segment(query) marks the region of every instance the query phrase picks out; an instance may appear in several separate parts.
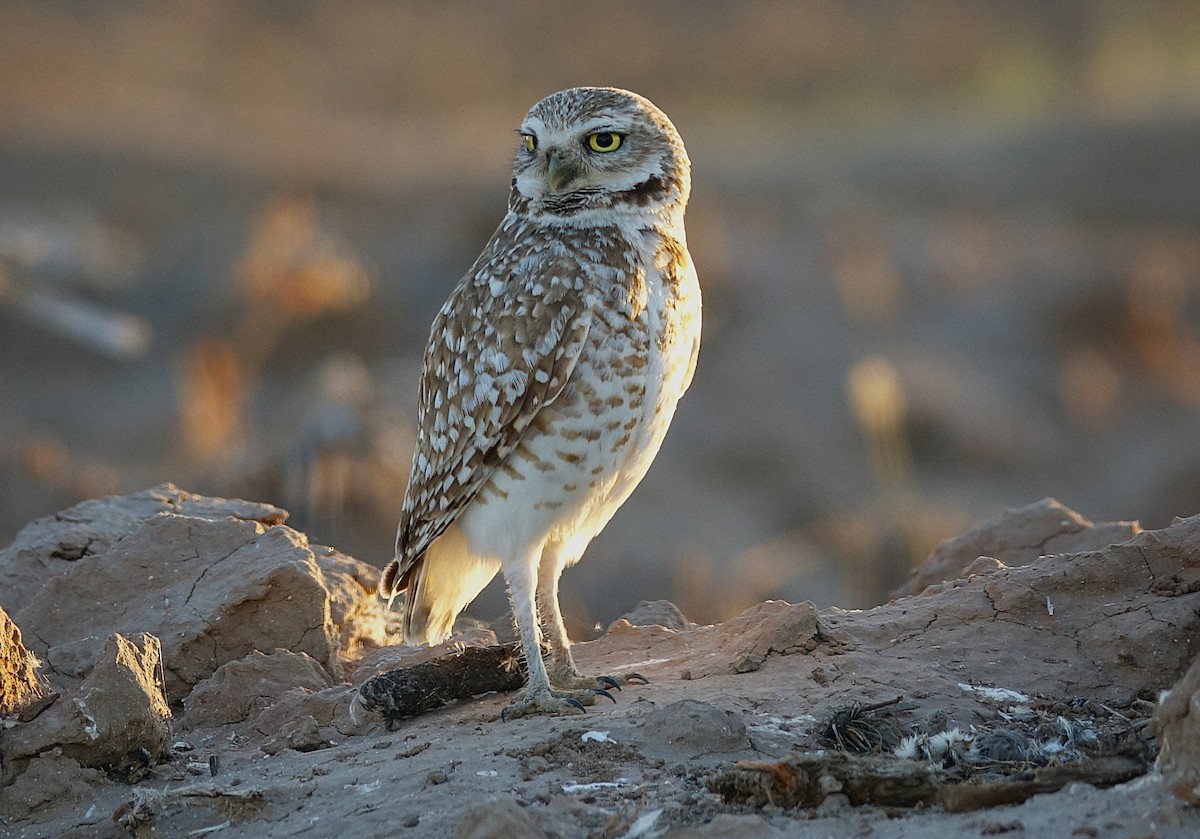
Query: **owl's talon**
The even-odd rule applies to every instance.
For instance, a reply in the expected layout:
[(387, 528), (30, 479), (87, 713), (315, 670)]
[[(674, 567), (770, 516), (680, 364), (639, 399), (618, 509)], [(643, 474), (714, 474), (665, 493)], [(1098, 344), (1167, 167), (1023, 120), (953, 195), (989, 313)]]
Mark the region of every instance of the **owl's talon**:
[(649, 680), (637, 672), (625, 675), (625, 680), (627, 683), (644, 684), (649, 684)]
[(527, 716), (546, 715), (552, 716), (568, 714), (586, 713), (586, 706), (594, 704), (595, 694), (590, 690), (577, 694), (571, 694), (559, 691), (537, 692), (531, 695), (527, 693), (513, 701), (501, 711), (500, 718), (502, 722)]
[(616, 700), (611, 693), (606, 690), (598, 688), (592, 689), (594, 695), (603, 696), (611, 700), (616, 705)]
[(609, 676), (601, 675), (596, 678), (597, 682), (606, 688), (610, 688), (618, 691), (622, 690), (617, 680)]

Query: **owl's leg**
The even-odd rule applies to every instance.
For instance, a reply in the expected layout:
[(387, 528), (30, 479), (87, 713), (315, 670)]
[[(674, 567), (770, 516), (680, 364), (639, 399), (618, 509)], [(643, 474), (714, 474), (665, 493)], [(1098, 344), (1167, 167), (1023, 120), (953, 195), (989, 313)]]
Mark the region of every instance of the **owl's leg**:
[(543, 553), (539, 571), (537, 588), (541, 622), (552, 657), (549, 673), (550, 682), (556, 688), (577, 690), (586, 689), (599, 690), (600, 694), (612, 698), (605, 689), (620, 689), (621, 684), (646, 682), (645, 678), (635, 673), (618, 676), (602, 675), (589, 677), (580, 673), (569, 650), (571, 646), (559, 605), (559, 579), (565, 567), (572, 565), (579, 559), (576, 555), (564, 560), (562, 555), (554, 552), (548, 547)]
[(542, 658), (539, 644), (540, 634), (536, 597), (538, 564), (535, 558), (527, 564), (517, 567), (504, 569), (510, 601), (527, 667), (527, 683), (525, 688), (502, 713), (503, 720), (538, 714), (566, 714), (583, 712), (585, 705), (594, 704), (595, 691), (564, 691), (552, 689), (549, 674)]
[(539, 572), (537, 590), (542, 627), (551, 652), (550, 682), (557, 687), (575, 689), (596, 686), (596, 680), (586, 678), (578, 671), (570, 651), (570, 644), (559, 604), (559, 578), (566, 563), (548, 549), (544, 552)]

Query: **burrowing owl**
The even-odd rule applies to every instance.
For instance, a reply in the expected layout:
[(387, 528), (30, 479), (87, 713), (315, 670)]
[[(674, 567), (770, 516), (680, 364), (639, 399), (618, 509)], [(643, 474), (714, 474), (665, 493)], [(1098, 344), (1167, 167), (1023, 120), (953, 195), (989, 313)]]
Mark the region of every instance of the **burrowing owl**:
[[(702, 294), (685, 244), (684, 213), (690, 190), (690, 163), (680, 137), (666, 115), (642, 96), (613, 88), (574, 88), (551, 95), (534, 106), (521, 124), (507, 214), (484, 250), (435, 318), (425, 353), (419, 392), (418, 439), (397, 537), (396, 557), (382, 573), (381, 594), (390, 599), (402, 592), (405, 641), (436, 643), (446, 638), (458, 613), (502, 570), (528, 668), (527, 687), (507, 710), (510, 716), (575, 710), (592, 700), (597, 680), (583, 678), (574, 665), (558, 602), (558, 577), (575, 562), (645, 475), (692, 378), (700, 340)], [(538, 645), (543, 632), (552, 653), (548, 669)]]

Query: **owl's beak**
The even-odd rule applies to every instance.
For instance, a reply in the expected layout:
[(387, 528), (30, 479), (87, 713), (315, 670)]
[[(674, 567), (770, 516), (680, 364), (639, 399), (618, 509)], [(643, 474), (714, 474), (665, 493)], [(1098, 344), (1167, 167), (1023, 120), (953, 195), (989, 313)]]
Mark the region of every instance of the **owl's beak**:
[(548, 155), (547, 164), (547, 180), (553, 192), (560, 192), (567, 185), (577, 178), (580, 170), (568, 160), (562, 159), (557, 151), (551, 150)]

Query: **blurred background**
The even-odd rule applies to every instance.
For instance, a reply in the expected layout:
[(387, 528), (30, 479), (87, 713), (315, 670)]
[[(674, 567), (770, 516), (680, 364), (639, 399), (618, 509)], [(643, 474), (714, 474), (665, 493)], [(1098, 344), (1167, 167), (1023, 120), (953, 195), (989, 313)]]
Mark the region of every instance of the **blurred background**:
[[(642, 599), (671, 598), (695, 621), (721, 620), (768, 596), (851, 607), (880, 603), (934, 544), (1003, 509), (1052, 495), (1092, 519), (1137, 519), (1154, 528), (1200, 508), (1200, 3), (1181, 2), (691, 2), (358, 2), (99, 2), (0, 2), (0, 545), (28, 521), (86, 498), (173, 482), (191, 491), (279, 503), (312, 538), (380, 566), (389, 559), (410, 459), (419, 359), (433, 315), (504, 214), (515, 128), (532, 102), (565, 86), (604, 83), (638, 90), (670, 113), (695, 164), (688, 239), (705, 291), (705, 335), (697, 377), (651, 474), (563, 583), (564, 607), (578, 626), (611, 620)], [(471, 610), (488, 619), (504, 608), (496, 585)]]

